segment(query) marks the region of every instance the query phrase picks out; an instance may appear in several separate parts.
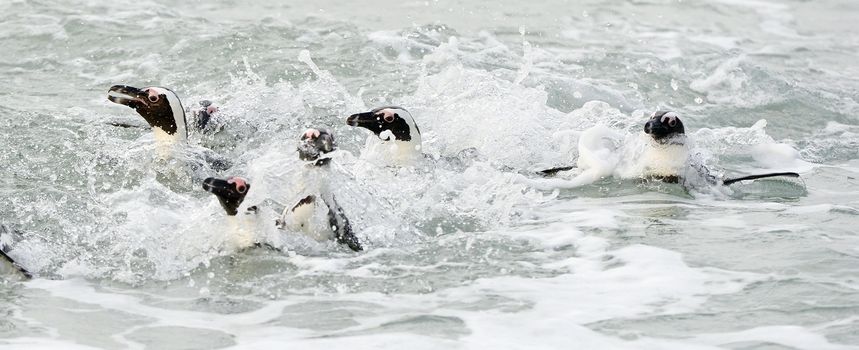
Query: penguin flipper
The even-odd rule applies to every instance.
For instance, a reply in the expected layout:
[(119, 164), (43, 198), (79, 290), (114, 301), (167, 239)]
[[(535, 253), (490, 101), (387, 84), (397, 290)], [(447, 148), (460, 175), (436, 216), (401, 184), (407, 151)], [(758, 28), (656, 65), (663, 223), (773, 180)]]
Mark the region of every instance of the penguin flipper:
[[(25, 279), (29, 279), (33, 278), (33, 274), (31, 273), (25, 268), (15, 261), (12, 257), (8, 255), (6, 251), (6, 247), (0, 244), (0, 259), (4, 260), (21, 273)], [(5, 226), (0, 225), (0, 235), (4, 235), (8, 232)]]
[(558, 167), (544, 170), (538, 171), (539, 174), (543, 176), (552, 176), (562, 171), (568, 171), (576, 168), (576, 166), (565, 166), (563, 167)]
[(297, 225), (302, 226), (306, 225), (312, 214), (311, 212), (316, 199), (315, 195), (308, 195), (297, 202), (294, 206), (285, 208), (280, 217), (276, 221), (276, 226), (281, 229), (285, 228), (288, 222), (287, 217), (291, 215), (295, 217), (295, 221)]
[(753, 180), (765, 178), (776, 177), (790, 177), (797, 178), (801, 176), (797, 173), (793, 172), (779, 172), (777, 173), (772, 173), (752, 175), (745, 176), (736, 178), (724, 179), (722, 182), (723, 185), (727, 186), (737, 182), (749, 180)]
[(274, 246), (268, 243), (264, 243), (256, 242), (253, 247), (256, 248), (263, 248), (277, 252), (284, 252), (279, 248)]
[(338, 243), (347, 245), (352, 250), (357, 252), (364, 250), (353, 230), (350, 223), (343, 210), (337, 203), (332, 194), (330, 200), (324, 200), (325, 203), (329, 210), (328, 212), (329, 224), (334, 231), (336, 236), (336, 240)]
[(152, 128), (149, 126), (141, 125), (129, 123), (118, 121), (110, 121), (112, 122), (107, 122), (107, 125), (124, 128), (132, 128), (145, 130), (149, 130)]
[(4, 251), (0, 250), (0, 256), (2, 256), (2, 259), (6, 261), (18, 271), (20, 272), (22, 276), (26, 279), (32, 279), (33, 275), (26, 269), (19, 264)]

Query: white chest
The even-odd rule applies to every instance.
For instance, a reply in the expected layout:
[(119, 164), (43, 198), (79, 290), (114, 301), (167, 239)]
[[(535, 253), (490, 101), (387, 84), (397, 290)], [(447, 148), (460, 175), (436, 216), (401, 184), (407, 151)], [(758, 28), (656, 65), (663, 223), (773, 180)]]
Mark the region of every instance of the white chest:
[(651, 143), (645, 150), (641, 160), (644, 167), (644, 176), (679, 176), (688, 162), (688, 148), (682, 144), (669, 144), (665, 145), (661, 144)]

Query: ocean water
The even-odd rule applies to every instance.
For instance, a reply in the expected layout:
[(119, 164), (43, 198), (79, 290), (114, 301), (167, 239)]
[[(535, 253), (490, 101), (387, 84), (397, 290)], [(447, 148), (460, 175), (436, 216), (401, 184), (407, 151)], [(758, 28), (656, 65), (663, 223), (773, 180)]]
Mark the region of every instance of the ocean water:
[[(859, 56), (859, 3), (844, 1), (755, 0), (497, 1), (439, 1), (293, 2), (72, 0), (62, 1), (2, 0), (0, 8), (0, 194), (0, 220), (10, 255), (38, 276), (25, 282), (9, 270), (0, 275), (0, 349), (261, 349), (289, 346), (298, 348), (685, 349), (859, 349)], [(330, 178), (367, 249), (360, 253), (273, 227), (276, 212), (297, 195), (307, 176), (295, 152), (298, 135), (309, 126), (333, 130), (340, 144)], [(635, 159), (645, 119), (658, 108), (680, 114), (698, 159), (719, 175), (731, 176), (774, 171), (799, 171), (800, 180), (769, 179), (720, 188), (646, 182), (621, 175), (620, 164)], [(188, 108), (207, 98), (220, 106), (218, 134), (196, 134), (161, 158), (151, 132), (132, 110), (106, 101), (108, 88), (115, 84), (170, 87)], [(344, 125), (348, 115), (391, 103), (409, 108), (422, 131), (425, 159), (410, 167), (387, 167), (366, 154), (367, 131)], [(264, 203), (252, 232), (281, 250), (228, 248), (232, 225), (212, 196), (199, 187), (203, 177), (247, 176), (253, 187), (248, 201)], [(583, 161), (595, 170), (542, 179), (533, 171)], [(617, 136), (630, 148), (580, 148), (597, 131)], [(218, 172), (202, 161), (204, 153), (229, 159), (233, 167)], [(120, 129), (115, 122), (141, 126)]]

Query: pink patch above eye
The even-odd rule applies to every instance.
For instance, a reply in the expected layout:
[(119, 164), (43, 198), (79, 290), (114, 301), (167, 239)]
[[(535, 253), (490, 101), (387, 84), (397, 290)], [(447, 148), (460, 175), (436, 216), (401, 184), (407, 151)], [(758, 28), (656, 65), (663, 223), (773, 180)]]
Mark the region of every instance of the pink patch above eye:
[(381, 116), (386, 122), (393, 122), (395, 118), (395, 113), (389, 109), (385, 109), (385, 110), (380, 111), (380, 113), (377, 117)]
[(157, 102), (159, 99), (159, 94), (153, 89), (149, 89), (148, 92), (148, 99), (152, 102)]
[(320, 134), (319, 130), (315, 129), (308, 129), (303, 133), (304, 138), (317, 138), (321, 135)]
[(240, 177), (232, 177), (227, 179), (227, 183), (235, 185), (237, 191), (241, 193), (245, 192), (247, 188), (247, 181)]

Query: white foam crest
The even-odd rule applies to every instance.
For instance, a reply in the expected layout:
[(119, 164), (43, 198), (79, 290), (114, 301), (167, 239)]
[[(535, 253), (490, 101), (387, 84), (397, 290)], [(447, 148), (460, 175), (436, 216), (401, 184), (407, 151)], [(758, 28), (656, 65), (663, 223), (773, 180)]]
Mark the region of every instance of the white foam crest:
[[(566, 261), (567, 265), (574, 273), (527, 283), (520, 277), (505, 277), (478, 281), (473, 288), (490, 288), (497, 292), (518, 290), (518, 294), (536, 296), (538, 290), (550, 292), (543, 294), (535, 309), (536, 313), (544, 312), (578, 323), (589, 323), (607, 319), (633, 317), (649, 314), (677, 314), (693, 311), (705, 301), (707, 295), (736, 293), (749, 283), (761, 279), (753, 274), (731, 272), (712, 269), (693, 269), (683, 263), (678, 253), (648, 246), (629, 246), (616, 251), (605, 252), (616, 260), (608, 263), (619, 265), (608, 267), (604, 264), (594, 264), (579, 258), (572, 258)], [(584, 257), (588, 261), (594, 257)]]
[(759, 327), (736, 332), (707, 334), (695, 336), (693, 339), (696, 341), (717, 346), (725, 345), (735, 343), (752, 342), (776, 344), (796, 349), (813, 350), (855, 350), (857, 346), (836, 344), (832, 343), (824, 336), (804, 327), (789, 325), (775, 325), (771, 326)]
[(777, 141), (766, 133), (767, 121), (762, 119), (748, 128), (726, 127), (716, 129), (702, 128), (693, 133), (696, 142), (699, 147), (707, 150), (712, 153), (725, 156), (750, 154), (756, 161), (759, 168), (775, 171), (807, 172), (818, 165), (800, 159), (800, 153), (793, 146)]
[(473, 148), (493, 162), (517, 168), (525, 168), (536, 162), (547, 162), (545, 158), (557, 155), (557, 149), (548, 139), (554, 129), (553, 125), (563, 114), (546, 106), (547, 94), (543, 90), (525, 87), (497, 78), (488, 72), (469, 69), (459, 66), (452, 66), (437, 74), (426, 76), (419, 83), (417, 90), (412, 96), (404, 97), (401, 104), (409, 106), (424, 134), (424, 151), (445, 156), (454, 155), (466, 149)]
[(177, 278), (201, 264), (207, 263), (209, 259), (217, 254), (228, 235), (221, 230), (222, 234), (217, 236), (219, 225), (215, 225), (209, 214), (218, 212), (220, 208), (212, 205), (202, 205), (200, 201), (174, 192), (153, 179), (145, 181), (138, 187), (106, 195), (104, 199), (105, 206), (111, 208), (112, 216), (120, 216), (124, 218), (109, 229), (89, 231), (85, 241), (100, 247), (101, 252), (86, 252), (61, 268), (58, 272), (67, 277), (82, 273), (86, 276), (99, 277), (107, 273), (119, 281), (132, 282), (150, 278), (161, 280)]
[(287, 119), (287, 115), (300, 115), (306, 113), (306, 107), (297, 88), (289, 83), (279, 83), (269, 86), (266, 79), (255, 72), (247, 58), (243, 58), (244, 71), (238, 74), (230, 74), (230, 81), (227, 87), (223, 89), (226, 93), (219, 98), (213, 99), (220, 108), (219, 113), (231, 116), (230, 120), (240, 126), (264, 127), (273, 123), (280, 124), (285, 124), (293, 121)]
[(397, 31), (378, 31), (372, 32), (367, 35), (368, 40), (373, 44), (394, 50), (397, 55), (397, 60), (403, 63), (413, 62), (415, 59), (412, 55), (412, 50), (420, 50), (426, 52), (432, 52), (435, 46), (420, 42), (410, 37), (410, 33)]
[(766, 144), (759, 144), (752, 147), (751, 152), (752, 156), (762, 168), (777, 171), (783, 171), (806, 172), (814, 168), (816, 165), (802, 160), (799, 153), (796, 149), (789, 145), (781, 143), (770, 143)]
[[(549, 347), (567, 345), (572, 333), (581, 344), (597, 344), (611, 348), (690, 348), (703, 347), (699, 342), (683, 340), (669, 341), (662, 339), (644, 338), (628, 341), (606, 337), (582, 326), (603, 320), (679, 314), (694, 312), (711, 296), (738, 292), (750, 284), (767, 278), (761, 275), (708, 268), (690, 268), (678, 253), (654, 247), (635, 245), (610, 251), (611, 244), (606, 239), (583, 235), (566, 223), (557, 223), (534, 230), (504, 233), (511, 236), (544, 242), (547, 250), (567, 244), (575, 244), (577, 256), (549, 263), (546, 268), (565, 270), (570, 272), (551, 278), (530, 278), (522, 276), (501, 276), (480, 279), (467, 286), (440, 291), (441, 297), (453, 300), (469, 300), (488, 293), (514, 298), (520, 304), (533, 303), (532, 307), (514, 313), (488, 312), (472, 313), (457, 311), (451, 313), (465, 320), (472, 332), (467, 339), (489, 347), (514, 348), (524, 346), (521, 339), (528, 339), (527, 347)], [(541, 329), (557, 329), (559, 321), (565, 323), (564, 334), (550, 332), (535, 336)], [(588, 216), (588, 211), (575, 215)]]
[(730, 58), (721, 62), (717, 62), (708, 67), (711, 71), (702, 71), (695, 74), (704, 76), (690, 82), (689, 87), (693, 90), (706, 95), (708, 102), (716, 104), (726, 104), (741, 107), (756, 107), (782, 99), (768, 90), (754, 88), (759, 85), (749, 73), (754, 68), (748, 68), (742, 65), (749, 59), (744, 53), (735, 57)]
[(304, 63), (310, 68), (317, 78), (316, 80), (310, 82), (306, 82), (300, 86), (299, 92), (304, 99), (305, 103), (311, 106), (325, 106), (330, 108), (332, 106), (342, 106), (347, 110), (357, 110), (366, 109), (363, 102), (360, 97), (352, 96), (343, 85), (339, 83), (335, 77), (330, 72), (321, 69), (314, 63), (308, 50), (303, 50), (299, 53), (298, 60)]
[[(453, 169), (448, 162), (457, 160), (441, 159), (437, 160), (425, 159), (413, 167), (394, 168), (390, 167), (379, 167), (362, 159), (348, 159), (344, 160), (345, 172), (352, 176), (343, 179), (351, 183), (340, 183), (343, 188), (360, 188), (373, 196), (378, 204), (375, 208), (383, 213), (389, 213), (399, 220), (388, 222), (388, 231), (413, 230), (406, 222), (417, 222), (425, 227), (424, 234), (435, 234), (452, 230), (474, 230), (473, 224), (493, 227), (507, 224), (511, 220), (524, 214), (528, 207), (546, 201), (549, 197), (530, 190), (525, 186), (514, 183), (515, 175), (497, 170), (486, 162), (475, 161), (459, 169)], [(379, 216), (368, 211), (368, 215)]]

